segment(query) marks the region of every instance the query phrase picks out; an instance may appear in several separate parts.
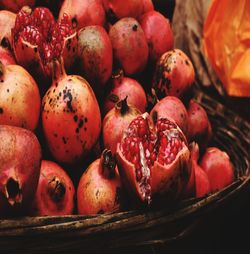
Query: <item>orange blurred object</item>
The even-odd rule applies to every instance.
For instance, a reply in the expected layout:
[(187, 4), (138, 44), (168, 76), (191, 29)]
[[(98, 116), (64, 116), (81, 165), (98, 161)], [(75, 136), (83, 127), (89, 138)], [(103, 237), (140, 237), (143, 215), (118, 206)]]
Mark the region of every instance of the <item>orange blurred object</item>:
[(223, 85), (229, 96), (250, 97), (250, 68), (249, 70), (250, 62), (250, 0), (244, 0), (236, 1), (234, 0), (213, 0), (206, 19), (204, 29), (204, 45), (206, 54), (209, 60), (223, 84)]

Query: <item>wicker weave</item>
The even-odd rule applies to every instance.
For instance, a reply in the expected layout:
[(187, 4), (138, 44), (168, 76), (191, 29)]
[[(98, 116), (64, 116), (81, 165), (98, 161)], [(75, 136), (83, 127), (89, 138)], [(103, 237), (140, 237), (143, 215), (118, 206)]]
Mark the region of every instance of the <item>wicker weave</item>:
[(83, 216), (45, 217), (25, 218), (0, 221), (0, 253), (9, 253), (13, 252), (18, 253), (56, 253), (74, 253), (77, 249), (86, 252), (93, 250), (100, 250), (103, 248), (119, 248), (123, 247), (160, 244), (171, 242), (188, 234), (189, 230), (194, 226), (197, 219), (205, 216), (209, 212), (217, 209), (227, 203), (233, 203), (235, 199), (239, 199), (250, 188), (249, 163), (250, 139), (250, 125), (242, 119), (213, 99), (204, 94), (199, 93), (196, 99), (207, 111), (213, 127), (214, 136), (211, 145), (215, 145), (228, 152), (236, 170), (236, 178), (235, 182), (223, 190), (203, 198), (184, 200), (173, 207), (155, 210), (130, 211), (121, 213), (93, 216)]

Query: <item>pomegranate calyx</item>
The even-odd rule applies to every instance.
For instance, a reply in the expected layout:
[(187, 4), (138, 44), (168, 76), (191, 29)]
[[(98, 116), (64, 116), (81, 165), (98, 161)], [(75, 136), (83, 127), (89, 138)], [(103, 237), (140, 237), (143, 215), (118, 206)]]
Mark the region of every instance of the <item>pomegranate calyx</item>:
[(22, 191), (21, 189), (18, 181), (11, 177), (10, 177), (7, 182), (5, 186), (5, 195), (7, 199), (9, 204), (12, 206), (14, 206), (16, 204), (20, 204), (22, 201)]
[(64, 198), (66, 190), (65, 185), (61, 182), (59, 178), (55, 177), (53, 177), (52, 180), (49, 181), (48, 186), (48, 192), (50, 196), (55, 202), (59, 202), (60, 201)]
[(120, 111), (121, 115), (124, 115), (129, 111), (129, 107), (127, 101), (128, 96), (127, 95), (124, 99), (119, 101), (116, 105), (116, 109)]
[(124, 75), (124, 71), (121, 69), (119, 69), (113, 72), (111, 77), (113, 81), (118, 81), (119, 82), (123, 79)]
[(4, 69), (5, 69), (4, 65), (0, 60), (0, 76), (1, 78), (4, 74)]
[[(64, 62), (62, 57), (58, 58), (60, 59), (53, 59), (52, 65), (53, 63), (52, 70), (52, 78), (53, 80), (58, 82), (62, 79), (67, 75), (64, 67)], [(55, 85), (57, 84), (53, 82), (52, 84), (56, 84)]]
[(116, 163), (114, 156), (112, 154), (111, 150), (105, 149), (102, 154), (101, 159), (101, 164), (100, 162), (101, 168), (102, 173), (106, 178), (111, 179), (115, 177), (115, 173)]

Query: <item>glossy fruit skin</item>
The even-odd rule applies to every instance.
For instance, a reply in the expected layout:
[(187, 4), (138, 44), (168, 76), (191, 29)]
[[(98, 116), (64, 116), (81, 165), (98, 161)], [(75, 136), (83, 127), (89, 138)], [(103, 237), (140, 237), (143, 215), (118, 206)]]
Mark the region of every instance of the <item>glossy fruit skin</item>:
[(202, 106), (192, 99), (191, 99), (187, 110), (188, 116), (188, 127), (187, 136), (190, 142), (194, 141), (198, 143), (201, 149), (204, 150), (208, 144), (212, 136), (212, 131), (211, 124), (209, 120), (208, 116), (205, 110)]
[[(187, 183), (190, 172), (190, 153), (186, 145), (185, 137), (177, 125), (166, 118), (165, 119), (161, 119), (154, 124), (147, 113), (145, 113), (138, 117), (131, 122), (127, 130), (124, 131), (124, 135), (121, 141), (117, 146), (117, 159), (119, 172), (124, 185), (132, 197), (136, 197), (137, 201), (142, 203), (149, 204), (160, 197), (167, 199), (178, 199)], [(168, 136), (172, 140), (173, 135), (179, 138), (181, 145), (182, 143), (181, 150), (178, 150), (175, 158), (172, 158), (170, 163), (166, 164), (164, 163), (162, 156), (166, 148)], [(144, 148), (144, 143), (139, 142), (139, 147), (137, 150), (135, 145), (132, 146), (132, 141), (138, 136), (136, 135), (149, 138), (146, 143), (147, 143), (148, 148)], [(124, 153), (128, 150), (132, 157), (132, 151), (136, 151), (139, 150), (139, 161), (129, 160)], [(138, 175), (135, 163), (141, 163), (143, 171)], [(164, 131), (160, 126), (164, 125), (164, 129), (167, 122), (172, 128), (168, 131)], [(131, 147), (126, 147), (126, 138), (132, 138)], [(143, 134), (145, 129), (143, 126), (147, 125), (151, 134)], [(144, 149), (148, 150), (152, 150), (148, 159), (145, 154)], [(136, 119), (143, 125), (137, 128)], [(147, 121), (142, 124), (143, 119)], [(150, 164), (147, 160), (150, 159)]]
[(10, 65), (4, 66), (0, 61), (0, 78), (1, 82), (0, 91), (0, 124), (10, 125), (25, 128), (33, 131), (37, 128), (40, 112), (40, 107), (41, 101), (38, 87), (36, 83), (32, 77), (25, 69), (18, 65)]
[(54, 74), (53, 83), (44, 96), (42, 103), (42, 122), (44, 134), (50, 151), (55, 160), (60, 163), (73, 164), (83, 159), (90, 151), (97, 142), (101, 129), (101, 118), (99, 106), (94, 93), (88, 82), (80, 76), (74, 75), (67, 75), (64, 70), (62, 62), (56, 61), (54, 63)]
[(124, 72), (124, 74), (130, 76), (142, 72), (146, 66), (148, 59), (148, 47), (145, 35), (138, 21), (133, 18), (127, 17), (129, 18), (123, 18), (114, 24), (109, 31), (109, 34), (113, 49), (115, 62)]
[(149, 49), (149, 59), (154, 63), (156, 63), (161, 56), (166, 52), (173, 49), (174, 43), (173, 33), (168, 19), (166, 19), (163, 15), (156, 11), (149, 11), (140, 17), (139, 21), (142, 28), (146, 37)]
[(23, 6), (27, 6), (34, 7), (35, 3), (35, 0), (14, 0), (16, 1), (8, 0), (1, 0), (0, 4), (0, 8), (14, 12), (18, 12)]
[(133, 106), (139, 110), (143, 113), (146, 111), (147, 101), (146, 93), (145, 92), (142, 86), (139, 82), (134, 79), (127, 77), (126, 78), (121, 70), (118, 75), (116, 75), (112, 76), (111, 83), (111, 89), (105, 97), (103, 107), (103, 114), (106, 115), (111, 109), (115, 107), (116, 103), (117, 103), (121, 100), (127, 97), (127, 103)]
[(16, 14), (12, 12), (5, 10), (0, 10), (0, 42), (1, 46), (8, 49), (9, 50), (11, 50), (11, 46), (12, 40), (11, 30), (14, 26), (15, 24)]
[(143, 0), (143, 10), (141, 15), (144, 15), (142, 14), (146, 13), (150, 11), (153, 11), (154, 10), (154, 6), (152, 0)]
[(6, 66), (7, 65), (15, 65), (16, 63), (16, 62), (13, 55), (11, 53), (8, 49), (4, 48), (1, 45), (0, 48), (0, 61), (2, 64)]
[(184, 94), (189, 90), (191, 86), (194, 81), (195, 75), (193, 66), (190, 60), (186, 54), (182, 51), (178, 49), (174, 49), (164, 53), (157, 62), (153, 78), (153, 84), (152, 86), (155, 90), (158, 98), (160, 99), (166, 96), (175, 96), (179, 98), (183, 97)]
[(206, 173), (207, 173), (211, 188), (211, 191), (214, 192), (218, 191), (222, 189), (231, 184), (234, 180), (234, 170), (231, 162), (229, 157), (227, 153), (215, 147), (208, 147), (200, 162), (200, 165)]
[(61, 20), (63, 16), (64, 12), (65, 13), (69, 16), (71, 21), (72, 21), (73, 26), (77, 27), (78, 30), (86, 26), (95, 25), (103, 26), (105, 22), (105, 13), (101, 0), (65, 0), (63, 3), (59, 13), (59, 20)]
[(40, 172), (41, 154), (41, 147), (35, 135), (31, 131), (17, 127), (4, 125), (0, 125), (0, 202), (1, 205), (0, 210), (0, 216), (11, 216), (9, 215), (19, 216), (28, 213), (32, 203), (37, 186)]
[(157, 121), (157, 119), (164, 118), (168, 118), (174, 121), (181, 129), (185, 135), (187, 134), (188, 124), (188, 116), (187, 111), (184, 105), (180, 99), (176, 97), (172, 96), (166, 96), (166, 97), (156, 103), (156, 104), (153, 108), (150, 113), (150, 115), (154, 121)]
[(98, 214), (118, 212), (123, 209), (124, 196), (121, 183), (119, 174), (116, 165), (111, 172), (104, 168), (101, 157), (92, 163), (83, 174), (80, 179), (77, 191), (78, 214), (87, 215), (94, 214)]
[(74, 204), (74, 199), (75, 191), (74, 186), (70, 178), (63, 168), (54, 162), (50, 161), (43, 160), (41, 164), (40, 174), (39, 181), (34, 200), (34, 206), (33, 215), (40, 216), (56, 216), (69, 215), (73, 214)]
[(108, 35), (104, 28), (100, 26), (87, 26), (81, 29), (78, 33), (78, 56), (80, 67), (80, 73), (92, 84), (98, 89), (106, 84), (112, 73), (113, 57), (112, 46)]
[(123, 130), (127, 129), (128, 126), (133, 119), (137, 116), (141, 114), (141, 112), (136, 108), (132, 106), (127, 104), (127, 99), (125, 98), (126, 99), (122, 100), (116, 104), (116, 106), (107, 113), (103, 120), (102, 128), (102, 132), (104, 147), (110, 150), (114, 155), (115, 153), (117, 148), (117, 144), (121, 141)]

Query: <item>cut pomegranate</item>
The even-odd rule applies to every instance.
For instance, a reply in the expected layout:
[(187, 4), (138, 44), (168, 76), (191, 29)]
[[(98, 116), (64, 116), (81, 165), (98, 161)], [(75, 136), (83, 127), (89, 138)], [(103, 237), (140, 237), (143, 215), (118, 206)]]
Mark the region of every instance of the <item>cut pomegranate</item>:
[(147, 203), (150, 203), (153, 196), (162, 195), (177, 198), (187, 183), (189, 177), (190, 157), (190, 153), (187, 146), (186, 138), (178, 126), (173, 122), (166, 118), (161, 118), (154, 124), (148, 114), (148, 112), (134, 119), (130, 124), (128, 128), (124, 133), (123, 137), (117, 148), (117, 157), (120, 174), (127, 188), (131, 192), (135, 193), (140, 200)]
[(35, 9), (33, 12), (29, 7), (25, 6), (21, 10), (17, 15), (14, 28), (13, 27), (12, 33), (13, 47), (17, 62), (27, 68), (33, 74), (41, 73), (46, 76), (51, 76), (51, 72), (50, 63), (54, 58), (58, 59), (62, 55), (65, 61), (66, 68), (69, 67), (73, 63), (74, 57), (77, 52), (77, 43), (76, 32), (66, 14), (64, 16), (57, 24), (49, 9), (40, 7)]

